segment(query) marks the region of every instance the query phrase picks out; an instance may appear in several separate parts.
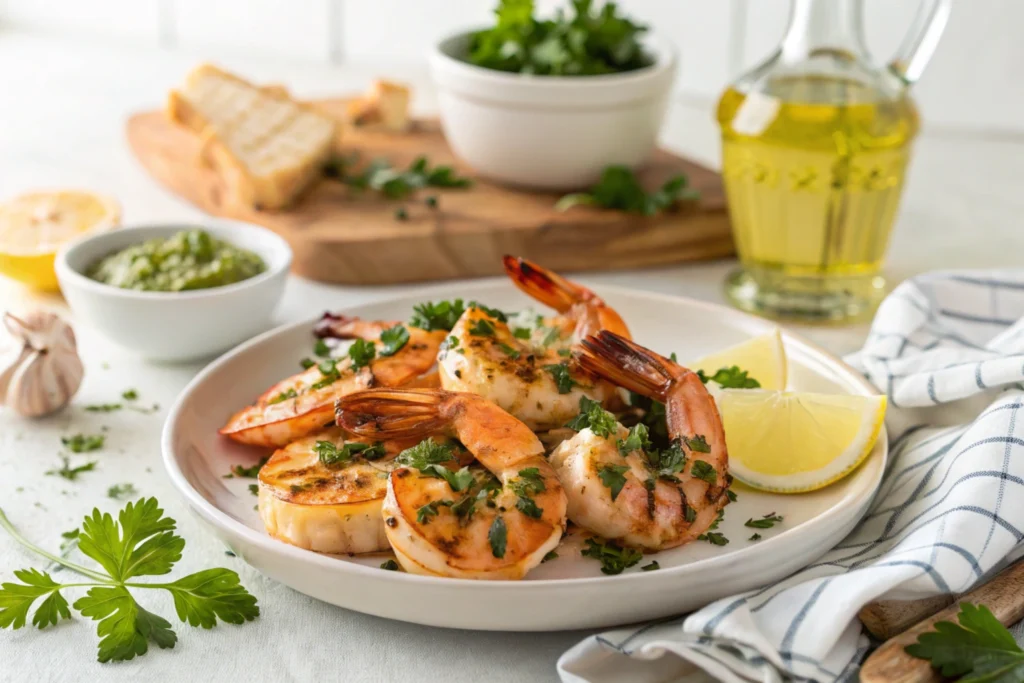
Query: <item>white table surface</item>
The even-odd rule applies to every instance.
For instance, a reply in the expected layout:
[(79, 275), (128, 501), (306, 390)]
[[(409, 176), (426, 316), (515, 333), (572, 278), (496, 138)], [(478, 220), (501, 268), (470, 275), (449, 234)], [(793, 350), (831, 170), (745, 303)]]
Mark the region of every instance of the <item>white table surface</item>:
[[(322, 604), (261, 577), (238, 558), (225, 556), (223, 546), (192, 518), (166, 478), (160, 464), (159, 431), (168, 406), (200, 366), (154, 366), (118, 349), (73, 318), (87, 370), (85, 383), (71, 408), (49, 419), (29, 422), (0, 410), (0, 504), (25, 535), (50, 549), (94, 507), (113, 512), (121, 506), (105, 496), (112, 483), (132, 482), (142, 495), (158, 497), (188, 543), (178, 569), (184, 573), (215, 565), (234, 568), (261, 604), (262, 618), (241, 627), (223, 625), (208, 632), (175, 623), (180, 642), (173, 651), (156, 650), (130, 663), (100, 665), (95, 662), (95, 626), (79, 616), (43, 633), (32, 629), (0, 632), (0, 680), (43, 681), (301, 680), (394, 681), (554, 681), (556, 658), (584, 636), (583, 632), (523, 634), (479, 633), (420, 627), (359, 614)], [(376, 75), (389, 75), (416, 84), (419, 108), (429, 112), (433, 103), (422, 67), (313, 67), (234, 55), (196, 55), (64, 40), (30, 34), (0, 32), (0, 199), (33, 188), (79, 186), (109, 193), (123, 202), (125, 222), (200, 220), (203, 214), (156, 186), (132, 159), (123, 138), (122, 125), (128, 113), (160, 105), (165, 94), (199, 58), (213, 58), (258, 79), (288, 83), (299, 94), (312, 96), (360, 90)], [(926, 129), (917, 145), (887, 269), (893, 283), (918, 272), (939, 268), (1019, 265), (1023, 241), (1019, 221), (1024, 212), (1024, 140), (975, 135), (931, 137)], [(720, 283), (734, 262), (722, 262), (580, 276), (597, 288), (608, 282), (723, 303)], [(323, 311), (409, 291), (409, 287), (335, 287), (291, 277), (276, 322), (299, 320)], [(664, 138), (667, 145), (715, 166), (718, 162), (717, 136), (708, 103), (678, 103), (671, 111)], [(58, 463), (61, 435), (96, 431), (109, 426), (107, 448), (95, 454), (99, 467), (73, 483), (43, 473)], [(856, 349), (866, 335), (867, 325), (800, 330), (837, 354)], [(67, 312), (60, 297), (34, 295), (0, 277), (0, 309), (24, 310), (37, 305)], [(136, 388), (144, 402), (158, 402), (162, 410), (150, 416), (128, 411), (100, 415), (83, 411), (83, 405), (116, 401), (123, 389)], [(0, 533), (0, 580), (8, 580), (14, 568), (43, 565)], [(175, 622), (172, 604), (161, 596), (146, 605)]]

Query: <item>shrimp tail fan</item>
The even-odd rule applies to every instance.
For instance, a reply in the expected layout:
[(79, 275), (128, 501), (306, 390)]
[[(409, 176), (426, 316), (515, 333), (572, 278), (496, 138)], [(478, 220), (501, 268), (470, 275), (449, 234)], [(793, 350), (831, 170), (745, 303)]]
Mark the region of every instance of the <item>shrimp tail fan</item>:
[(573, 305), (583, 301), (593, 300), (600, 301), (591, 291), (566, 279), (555, 273), (524, 258), (507, 255), (502, 258), (506, 273), (517, 287), (532, 298), (562, 313), (567, 312)]
[(385, 439), (421, 438), (436, 433), (443, 428), (447, 421), (441, 414), (440, 409), (445, 392), (426, 389), (388, 389), (382, 388), (362, 391), (342, 397), (335, 404), (336, 423), (351, 433)]
[(575, 355), (578, 361), (583, 368), (619, 386), (655, 400), (664, 401), (673, 383), (675, 363), (615, 333), (605, 330), (583, 340)]

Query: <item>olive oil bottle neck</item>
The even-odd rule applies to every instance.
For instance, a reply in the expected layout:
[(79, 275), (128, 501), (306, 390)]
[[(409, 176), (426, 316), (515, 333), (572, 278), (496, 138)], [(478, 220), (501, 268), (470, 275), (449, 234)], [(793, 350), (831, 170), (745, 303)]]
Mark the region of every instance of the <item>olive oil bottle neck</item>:
[(825, 54), (853, 60), (867, 58), (867, 52), (863, 38), (863, 0), (792, 0), (789, 25), (782, 43), (781, 56), (784, 61), (799, 61)]

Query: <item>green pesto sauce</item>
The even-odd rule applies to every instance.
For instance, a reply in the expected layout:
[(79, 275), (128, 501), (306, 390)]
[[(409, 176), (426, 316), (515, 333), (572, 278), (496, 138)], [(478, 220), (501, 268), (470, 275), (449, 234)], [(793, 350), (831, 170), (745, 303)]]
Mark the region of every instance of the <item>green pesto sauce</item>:
[(171, 292), (219, 287), (239, 282), (255, 276), (266, 270), (266, 265), (258, 255), (215, 238), (201, 229), (190, 229), (179, 232), (168, 238), (151, 239), (106, 256), (88, 269), (87, 275), (94, 280), (125, 289)]

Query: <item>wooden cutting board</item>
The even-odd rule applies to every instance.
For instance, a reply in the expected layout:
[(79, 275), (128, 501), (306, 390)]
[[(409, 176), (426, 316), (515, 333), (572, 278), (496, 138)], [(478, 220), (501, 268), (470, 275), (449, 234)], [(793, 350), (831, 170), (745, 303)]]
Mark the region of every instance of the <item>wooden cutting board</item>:
[[(677, 173), (685, 173), (702, 195), (698, 203), (651, 218), (580, 206), (561, 213), (552, 210), (559, 194), (519, 191), (481, 179), (454, 158), (435, 119), (419, 120), (410, 133), (398, 134), (347, 129), (342, 137), (341, 153), (359, 152), (362, 159), (385, 157), (396, 167), (405, 167), (418, 156), (426, 155), (432, 165), (452, 164), (476, 182), (467, 190), (422, 190), (419, 196), (438, 195), (439, 207), (431, 210), (421, 201), (406, 201), (408, 221), (395, 220), (395, 209), (403, 204), (371, 192), (357, 192), (335, 181), (320, 181), (290, 210), (271, 212), (233, 205), (218, 176), (199, 162), (199, 141), (192, 133), (168, 121), (161, 111), (134, 114), (127, 122), (127, 141), (144, 168), (163, 185), (210, 214), (252, 222), (267, 227), (286, 239), (294, 251), (293, 272), (317, 281), (352, 284), (376, 284), (475, 277), (502, 273), (500, 256), (507, 253), (526, 257), (559, 271), (619, 269), (722, 257), (734, 253), (721, 178), (716, 172), (662, 150), (639, 175), (646, 188), (654, 187)], [(343, 117), (344, 99), (317, 103)]]

